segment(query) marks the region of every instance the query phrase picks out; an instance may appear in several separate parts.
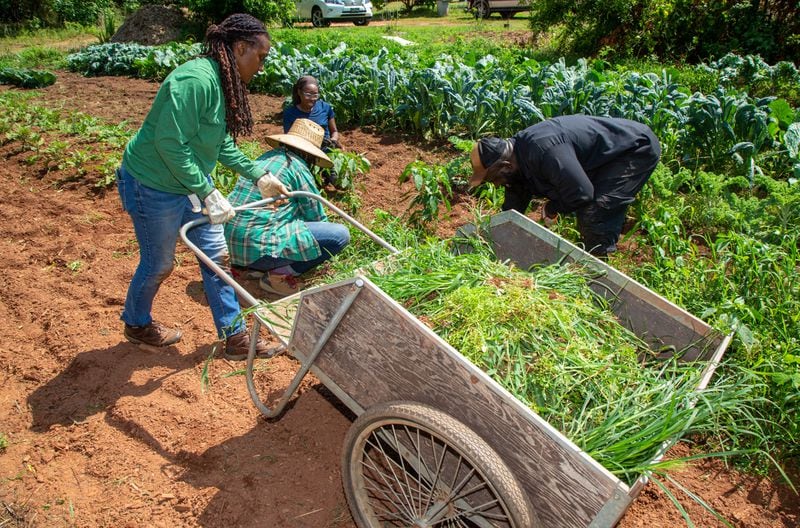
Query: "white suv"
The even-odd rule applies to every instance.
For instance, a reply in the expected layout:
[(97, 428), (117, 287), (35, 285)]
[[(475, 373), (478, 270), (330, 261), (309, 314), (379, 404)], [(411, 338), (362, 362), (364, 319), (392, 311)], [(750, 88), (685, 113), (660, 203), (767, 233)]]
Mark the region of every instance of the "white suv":
[(313, 27), (325, 27), (330, 26), (331, 22), (352, 22), (358, 26), (368, 25), (372, 17), (372, 5), (370, 0), (297, 0), (297, 17), (302, 20), (311, 20)]

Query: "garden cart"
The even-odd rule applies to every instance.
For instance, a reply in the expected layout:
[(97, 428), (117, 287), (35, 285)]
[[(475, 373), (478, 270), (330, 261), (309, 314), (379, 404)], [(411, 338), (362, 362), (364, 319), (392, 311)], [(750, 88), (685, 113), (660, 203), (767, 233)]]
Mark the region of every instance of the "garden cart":
[[(615, 525), (647, 482), (646, 474), (628, 486), (466, 358), (360, 272), (335, 283), (314, 287), (275, 302), (261, 303), (188, 241), (185, 233), (205, 218), (184, 225), (180, 235), (196, 254), (235, 288), (242, 302), (255, 306), (252, 339), (246, 370), (247, 386), (256, 407), (269, 418), (279, 415), (309, 371), (357, 416), (347, 434), (342, 455), (343, 486), (356, 524), (362, 528), (405, 527), (548, 528), (607, 527)], [(480, 230), (490, 241), (498, 258), (526, 268), (539, 263), (579, 261), (603, 272), (592, 288), (606, 299), (620, 322), (658, 351), (681, 350), (686, 360), (704, 359), (698, 391), (707, 386), (732, 337), (718, 334), (706, 323), (567, 241), (513, 210), (493, 216)], [(255, 342), (262, 326), (269, 330), (301, 367), (273, 408), (266, 406), (257, 393), (253, 377)], [(298, 191), (289, 195), (315, 198), (393, 254), (397, 250), (322, 197)], [(461, 229), (466, 236), (479, 231), (474, 225)], [(271, 200), (263, 200), (243, 207), (261, 207)]]

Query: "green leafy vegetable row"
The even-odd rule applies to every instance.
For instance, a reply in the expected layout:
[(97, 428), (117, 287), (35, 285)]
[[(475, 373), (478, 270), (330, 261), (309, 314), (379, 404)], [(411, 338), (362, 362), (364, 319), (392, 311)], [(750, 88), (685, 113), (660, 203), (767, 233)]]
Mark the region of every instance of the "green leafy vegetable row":
[[(753, 98), (736, 86), (741, 76), (753, 71), (790, 82), (800, 82), (800, 75), (790, 62), (771, 67), (748, 58), (737, 62), (734, 55), (706, 67), (719, 73), (720, 87), (710, 93), (693, 92), (675, 81), (675, 71), (664, 70), (659, 74), (617, 70), (604, 61), (580, 60), (572, 67), (562, 61), (550, 64), (530, 59), (504, 64), (490, 54), (467, 65), (460, 56), (442, 55), (432, 62), (421, 59), (412, 52), (392, 53), (384, 48), (370, 55), (341, 45), (325, 50), (309, 45), (299, 49), (286, 44), (276, 44), (267, 59), (264, 71), (251, 83), (251, 90), (286, 95), (297, 78), (308, 73), (320, 79), (324, 97), (336, 107), (338, 121), (344, 124), (366, 124), (443, 139), (453, 134), (473, 138), (489, 134), (508, 136), (536, 122), (559, 115), (579, 113), (625, 117), (649, 124), (662, 141), (665, 160), (678, 165), (713, 170), (733, 170), (752, 179), (756, 173), (768, 170), (779, 175), (800, 175), (800, 159), (797, 155), (800, 115), (786, 100), (769, 97)], [(173, 44), (155, 48), (114, 44), (91, 47), (67, 58), (71, 68), (88, 74), (125, 74), (159, 79), (177, 65), (200, 52), (200, 45)]]
[(0, 84), (8, 84), (27, 89), (43, 88), (54, 84), (56, 80), (56, 76), (51, 72), (43, 70), (24, 69), (9, 67), (0, 68)]

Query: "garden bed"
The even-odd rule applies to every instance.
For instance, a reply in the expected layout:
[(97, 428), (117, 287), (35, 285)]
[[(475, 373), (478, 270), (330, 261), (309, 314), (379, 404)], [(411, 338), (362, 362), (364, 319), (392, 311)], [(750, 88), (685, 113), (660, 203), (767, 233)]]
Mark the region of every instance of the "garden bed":
[[(8, 526), (249, 526), (350, 528), (354, 526), (340, 486), (340, 449), (351, 419), (336, 400), (311, 379), (304, 383), (299, 397), (280, 420), (264, 422), (247, 395), (240, 364), (208, 359), (214, 350), (215, 331), (199, 285), (199, 270), (190, 253), (181, 247), (175, 272), (165, 283), (155, 306), (155, 318), (184, 329), (184, 340), (163, 352), (133, 345), (122, 340), (119, 313), (137, 258), (133, 230), (112, 187), (107, 193), (75, 180), (66, 186), (59, 183), (70, 175), (67, 169), (42, 175), (11, 143), (0, 147), (0, 210), (3, 220), (0, 314), (3, 319), (0, 354), (0, 422), (10, 445), (0, 452), (0, 522)], [(676, 479), (708, 502), (736, 526), (762, 528), (798, 526), (798, 497), (775, 481), (742, 475), (711, 460), (673, 472)], [(133, 129), (143, 121), (158, 85), (124, 78), (86, 78), (58, 70), (58, 81), (35, 98), (38, 104), (84, 112), (113, 124), (126, 120)], [(343, 145), (366, 154), (373, 165), (360, 190), (364, 212), (379, 207), (398, 215), (406, 209), (403, 194), (412, 184), (398, 185), (397, 176), (414, 159), (437, 161), (436, 146), (357, 129), (342, 131)], [(680, 514), (657, 487), (647, 487), (620, 524), (623, 528), (682, 525)], [(252, 99), (258, 137), (279, 131), (280, 100), (258, 95)], [(283, 390), (294, 371), (293, 362), (281, 357), (258, 375), (263, 388)], [(470, 219), (468, 202), (463, 202), (437, 227), (445, 237)], [(682, 501), (698, 526), (723, 526), (684, 495)], [(686, 445), (670, 456), (688, 454)], [(255, 280), (245, 284), (258, 294)]]

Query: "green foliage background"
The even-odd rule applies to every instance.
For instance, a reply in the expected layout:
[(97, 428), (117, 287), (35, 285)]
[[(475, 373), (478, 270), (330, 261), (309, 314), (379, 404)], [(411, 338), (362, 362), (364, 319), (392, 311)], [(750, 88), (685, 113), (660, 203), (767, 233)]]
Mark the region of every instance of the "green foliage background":
[(62, 26), (67, 22), (89, 25), (97, 23), (103, 13), (110, 8), (115, 5), (114, 0), (0, 0), (0, 23), (25, 23), (34, 28), (38, 26), (46, 27), (51, 26)]
[(739, 0), (585, 0), (577, 1), (555, 0), (538, 0), (531, 3), (531, 28), (538, 33), (547, 33), (555, 25), (559, 25), (556, 39), (560, 50), (582, 56), (592, 55), (601, 52), (623, 56), (643, 56), (654, 55), (662, 58), (695, 60), (721, 56), (728, 52), (759, 54), (767, 60), (772, 61), (797, 58), (800, 54), (800, 4), (792, 0), (743, 1)]
[(295, 14), (296, 7), (293, 0), (182, 0), (182, 4), (189, 8), (198, 18), (211, 22), (219, 22), (229, 14), (243, 12), (248, 13), (266, 22), (273, 22), (284, 23), (291, 20)]

